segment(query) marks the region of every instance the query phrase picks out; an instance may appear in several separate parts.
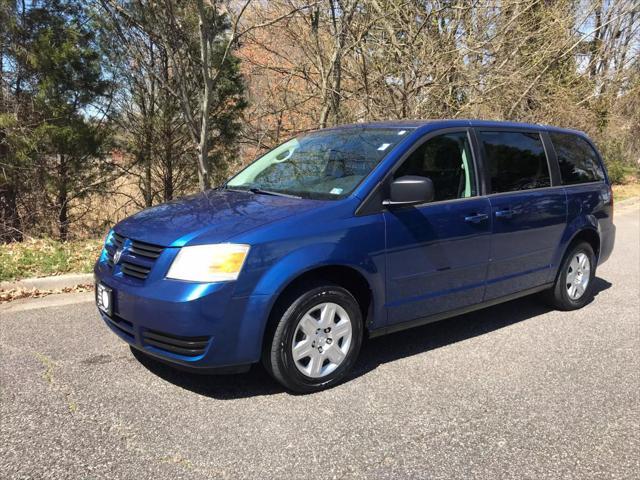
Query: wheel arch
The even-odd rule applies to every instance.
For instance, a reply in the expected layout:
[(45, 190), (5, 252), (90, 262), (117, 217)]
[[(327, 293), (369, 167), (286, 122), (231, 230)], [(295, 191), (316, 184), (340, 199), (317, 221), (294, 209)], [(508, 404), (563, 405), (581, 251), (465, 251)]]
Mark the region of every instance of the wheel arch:
[(589, 244), (592, 248), (594, 252), (596, 259), (596, 264), (599, 257), (600, 251), (601, 241), (599, 232), (594, 228), (589, 226), (579, 230), (576, 232), (567, 244), (564, 253), (562, 257), (564, 259), (571, 248), (581, 241), (584, 241)]
[(563, 262), (570, 251), (577, 243), (584, 241), (588, 243), (593, 249), (595, 257), (595, 263), (597, 266), (600, 250), (601, 240), (598, 230), (588, 223), (581, 228), (576, 230), (573, 234), (564, 244), (564, 248), (560, 250), (561, 254), (558, 257), (555, 272), (551, 280), (556, 282)]
[(329, 264), (312, 267), (306, 270), (293, 277), (289, 281), (279, 292), (272, 306), (272, 310), (275, 308), (276, 304), (284, 298), (293, 294), (297, 293), (310, 283), (325, 281), (337, 284), (352, 293), (359, 303), (364, 321), (368, 317), (373, 300), (373, 294), (371, 286), (369, 282), (362, 272), (350, 265), (338, 264)]
[(270, 306), (262, 340), (262, 349), (266, 346), (278, 322), (278, 316), (296, 296), (301, 294), (308, 286), (324, 282), (333, 283), (346, 289), (354, 296), (360, 307), (365, 332), (374, 317), (374, 310), (375, 294), (374, 289), (364, 273), (350, 264), (329, 264), (317, 265), (306, 269), (293, 276), (274, 294), (274, 298)]

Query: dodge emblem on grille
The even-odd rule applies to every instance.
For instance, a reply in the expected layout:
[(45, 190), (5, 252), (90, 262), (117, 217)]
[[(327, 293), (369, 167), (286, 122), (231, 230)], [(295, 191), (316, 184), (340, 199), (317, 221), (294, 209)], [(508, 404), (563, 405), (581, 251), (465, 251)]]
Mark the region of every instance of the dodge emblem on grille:
[(115, 253), (114, 254), (113, 260), (114, 264), (118, 264), (121, 258), (123, 251), (122, 249), (117, 249)]

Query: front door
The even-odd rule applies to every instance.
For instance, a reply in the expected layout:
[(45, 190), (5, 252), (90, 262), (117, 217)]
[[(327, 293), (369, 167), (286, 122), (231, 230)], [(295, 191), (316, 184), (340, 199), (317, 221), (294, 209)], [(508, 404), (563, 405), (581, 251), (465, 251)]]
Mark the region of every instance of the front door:
[(384, 212), (387, 252), (387, 307), (389, 324), (395, 324), (425, 317), (479, 303), (483, 300), (490, 248), (491, 208), (488, 198), (478, 197), (474, 163), (467, 131), (455, 131), (430, 138), (416, 149), (394, 172), (394, 178), (409, 175), (428, 176), (434, 183), (435, 201), (422, 205), (391, 208)]

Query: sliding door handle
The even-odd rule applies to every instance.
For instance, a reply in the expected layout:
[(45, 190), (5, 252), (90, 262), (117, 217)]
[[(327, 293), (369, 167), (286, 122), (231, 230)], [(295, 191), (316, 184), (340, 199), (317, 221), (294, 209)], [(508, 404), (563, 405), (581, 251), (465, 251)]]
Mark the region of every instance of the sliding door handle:
[(475, 214), (468, 216), (465, 217), (465, 221), (467, 222), (476, 224), (484, 221), (488, 219), (488, 215), (486, 214), (481, 213), (479, 214)]
[(516, 211), (510, 209), (506, 209), (504, 210), (499, 210), (495, 212), (495, 216), (498, 218), (502, 218), (509, 219), (513, 217), (516, 213)]

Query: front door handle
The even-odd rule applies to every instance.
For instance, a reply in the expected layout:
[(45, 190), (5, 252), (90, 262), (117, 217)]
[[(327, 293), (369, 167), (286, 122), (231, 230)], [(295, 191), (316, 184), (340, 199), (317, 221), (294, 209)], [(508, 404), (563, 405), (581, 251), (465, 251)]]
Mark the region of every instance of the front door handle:
[(495, 212), (495, 216), (498, 218), (502, 218), (509, 219), (513, 217), (516, 213), (516, 211), (510, 209), (506, 209), (504, 210), (499, 210)]
[(475, 214), (468, 216), (465, 217), (465, 221), (468, 222), (476, 224), (484, 221), (488, 219), (488, 215), (483, 213), (479, 213), (481, 214)]

